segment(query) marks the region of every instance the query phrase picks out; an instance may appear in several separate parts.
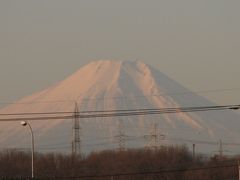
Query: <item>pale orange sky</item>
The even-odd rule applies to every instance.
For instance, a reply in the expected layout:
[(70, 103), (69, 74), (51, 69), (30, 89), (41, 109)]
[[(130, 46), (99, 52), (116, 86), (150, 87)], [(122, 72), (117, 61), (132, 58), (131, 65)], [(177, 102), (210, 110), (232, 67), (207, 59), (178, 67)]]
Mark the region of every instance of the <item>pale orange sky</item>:
[[(37, 1), (29, 0), (0, 0), (0, 82), (1, 86), (0, 97), (0, 102), (11, 101), (45, 88), (69, 75), (91, 60), (103, 59), (132, 60), (138, 59), (154, 66), (180, 83), (194, 91), (239, 88), (238, 77), (240, 77), (240, 21), (239, 0), (132, 0), (41, 0)], [(233, 90), (203, 95), (220, 104), (239, 103), (239, 90)]]

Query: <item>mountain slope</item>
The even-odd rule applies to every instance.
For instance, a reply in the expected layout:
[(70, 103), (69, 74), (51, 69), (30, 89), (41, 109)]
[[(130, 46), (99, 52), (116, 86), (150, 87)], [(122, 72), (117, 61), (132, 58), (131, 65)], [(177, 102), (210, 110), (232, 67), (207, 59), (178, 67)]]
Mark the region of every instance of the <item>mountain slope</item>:
[[(3, 108), (0, 112), (5, 113), (51, 112), (74, 111), (76, 101), (80, 111), (125, 109), (181, 107), (215, 105), (207, 100), (191, 92), (176, 82), (172, 80), (157, 70), (150, 66), (138, 61), (132, 62), (126, 62), (102, 60), (90, 63), (86, 65), (68, 78), (58, 83), (47, 89), (24, 98), (19, 101), (15, 104)], [(158, 125), (159, 133), (170, 139), (172, 137), (197, 139), (198, 140), (206, 140), (211, 139), (215, 141), (222, 139), (226, 141), (237, 142), (240, 134), (238, 128), (240, 125), (239, 116), (229, 111), (222, 111), (220, 112), (205, 112), (169, 114), (145, 116), (81, 119), (83, 146), (86, 150), (100, 148), (101, 144), (104, 148), (116, 146), (116, 141), (113, 137), (118, 135), (120, 125), (128, 136), (136, 136), (140, 137), (149, 134), (154, 124)], [(69, 150), (72, 133), (72, 120), (50, 120), (48, 121), (39, 121), (29, 122), (32, 124), (37, 141), (37, 147), (50, 147)], [(22, 147), (28, 145), (27, 132), (16, 122), (1, 122), (0, 142), (4, 146), (18, 146)], [(142, 139), (129, 143), (129, 146), (136, 146), (145, 144), (147, 140)]]

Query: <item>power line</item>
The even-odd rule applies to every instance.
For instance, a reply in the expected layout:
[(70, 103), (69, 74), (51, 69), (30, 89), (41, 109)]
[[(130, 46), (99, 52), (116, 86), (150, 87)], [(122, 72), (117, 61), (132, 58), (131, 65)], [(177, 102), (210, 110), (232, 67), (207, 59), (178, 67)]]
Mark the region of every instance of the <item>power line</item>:
[(39, 112), (25, 113), (1, 113), (0, 116), (14, 116), (19, 115), (17, 116), (28, 115), (48, 115), (63, 114), (73, 114), (74, 112), (67, 111), (65, 112)]
[(216, 142), (212, 141), (208, 141), (198, 140), (191, 139), (177, 138), (166, 138), (166, 140), (175, 141), (182, 142), (186, 142), (200, 144), (214, 145), (218, 145), (218, 144), (217, 140)]
[[(219, 145), (219, 142), (215, 141), (208, 141), (192, 139), (176, 138), (168, 138), (165, 136), (164, 136), (164, 140), (169, 141), (171, 141), (186, 142), (198, 144), (215, 145)], [(82, 146), (94, 146), (107, 145), (111, 145), (119, 143), (120, 142), (117, 141), (113, 142), (107, 142), (92, 144), (82, 144)], [(146, 136), (125, 136), (125, 141), (134, 141), (138, 139), (145, 139)], [(240, 144), (238, 143), (226, 142), (222, 142), (222, 145), (226, 145), (227, 147), (227, 145), (240, 146)], [(160, 135), (160, 137), (163, 137), (163, 136)], [(115, 138), (113, 137), (108, 137), (111, 138)], [(98, 138), (101, 139), (103, 138)]]
[[(87, 111), (79, 112), (78, 114), (72, 115), (46, 116), (26, 117), (5, 118), (0, 118), (0, 121), (19, 121), (26, 120), (30, 121), (35, 120), (46, 120), (67, 119), (72, 119), (77, 117), (80, 118), (90, 118), (107, 117), (111, 117), (132, 116), (148, 115), (161, 114), (171, 113), (192, 112), (208, 111), (227, 110), (236, 110), (240, 108), (240, 105), (227, 105), (223, 106), (208, 106), (192, 107), (172, 108), (152, 109), (141, 109), (121, 110), (116, 110), (96, 111)], [(54, 115), (58, 115), (58, 112), (53, 112), (51, 112), (56, 114)], [(28, 115), (36, 115), (34, 114), (28, 113)]]
[[(123, 112), (150, 111), (162, 111), (166, 112), (177, 111), (194, 110), (205, 110), (203, 109), (212, 110), (218, 110), (231, 109), (236, 110), (240, 108), (240, 104), (234, 104), (234, 105), (208, 106), (199, 106), (193, 107), (195, 106), (188, 107), (184, 107), (166, 108), (146, 108), (128, 109), (123, 109), (107, 110), (103, 110), (85, 111), (78, 111), (77, 114), (83, 114), (96, 113), (100, 113)], [(20, 115), (38, 115), (61, 114), (72, 114), (76, 112), (72, 111), (68, 111), (62, 112), (57, 111), (55, 112), (38, 112), (28, 113), (24, 112), (20, 113), (4, 113), (0, 114), (0, 116)]]
[[(165, 140), (168, 141), (187, 142), (197, 144), (215, 145), (215, 146), (219, 145), (219, 142), (215, 141), (208, 141), (192, 139), (176, 138), (173, 137), (169, 138), (165, 137), (164, 141)], [(70, 144), (68, 143), (60, 143), (56, 144), (52, 144), (46, 145), (43, 144), (38, 146), (37, 149), (55, 149), (70, 148)], [(119, 144), (119, 141), (117, 140), (111, 142), (107, 141), (97, 143), (89, 144), (82, 144), (82, 147), (101, 146), (108, 145), (115, 145)], [(147, 137), (145, 136), (125, 136), (125, 141), (135, 141), (139, 139), (143, 139), (143, 140)], [(236, 143), (226, 142), (222, 142), (222, 145), (231, 145), (240, 146), (240, 144)], [(9, 147), (10, 150), (11, 149), (28, 149), (30, 148), (24, 147)], [(106, 139), (114, 139), (114, 135), (113, 137), (109, 137)], [(97, 138), (100, 140), (104, 140), (107, 138)], [(9, 149), (8, 148), (4, 148), (7, 149)]]

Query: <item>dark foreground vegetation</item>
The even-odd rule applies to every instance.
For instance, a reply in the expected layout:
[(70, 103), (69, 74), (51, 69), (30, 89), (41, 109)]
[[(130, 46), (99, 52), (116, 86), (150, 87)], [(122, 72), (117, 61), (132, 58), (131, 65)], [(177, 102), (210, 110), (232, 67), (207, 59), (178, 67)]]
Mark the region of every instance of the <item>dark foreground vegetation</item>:
[[(121, 151), (115, 151), (111, 150), (92, 153), (86, 156), (75, 156), (52, 153), (50, 154), (44, 154), (36, 153), (35, 158), (35, 173), (36, 179), (44, 179), (48, 180), (53, 179), (60, 179), (64, 180), (73, 179), (93, 180), (91, 179), (106, 180), (156, 180), (160, 179), (167, 180), (238, 180), (238, 171), (237, 160), (233, 158), (221, 158), (215, 157), (207, 159), (198, 155), (193, 159), (192, 155), (185, 146), (172, 146), (170, 147), (161, 147), (155, 150), (145, 149), (136, 149)], [(0, 152), (0, 178), (8, 180), (12, 179), (27, 179), (31, 174), (31, 153), (12, 150), (5, 150)]]

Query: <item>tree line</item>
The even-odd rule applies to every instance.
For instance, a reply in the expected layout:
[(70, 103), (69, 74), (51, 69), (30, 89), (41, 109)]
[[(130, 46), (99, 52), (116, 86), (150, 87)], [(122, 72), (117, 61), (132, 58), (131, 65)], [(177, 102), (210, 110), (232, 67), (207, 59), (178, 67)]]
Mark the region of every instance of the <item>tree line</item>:
[[(36, 179), (60, 179), (64, 180), (75, 179), (93, 180), (91, 179), (108, 180), (156, 180), (160, 179), (167, 180), (223, 180), (231, 180), (238, 179), (238, 169), (237, 162), (238, 156), (231, 158), (221, 157), (215, 156), (210, 158), (206, 158), (201, 155), (196, 155), (194, 158), (186, 146), (163, 146), (155, 149), (128, 149), (119, 151), (117, 150), (107, 150), (99, 152), (95, 152), (85, 155), (76, 155), (53, 153), (35, 153), (35, 175)], [(8, 149), (0, 151), (0, 178), (5, 179), (30, 177), (31, 173), (31, 153), (12, 149)]]

